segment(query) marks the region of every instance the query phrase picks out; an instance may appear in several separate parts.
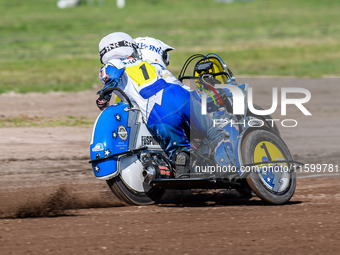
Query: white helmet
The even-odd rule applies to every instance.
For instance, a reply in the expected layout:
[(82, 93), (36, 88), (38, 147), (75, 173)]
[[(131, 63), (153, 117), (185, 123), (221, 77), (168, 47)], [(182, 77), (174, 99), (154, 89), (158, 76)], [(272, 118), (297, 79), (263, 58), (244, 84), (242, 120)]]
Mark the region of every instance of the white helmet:
[(100, 40), (99, 45), (99, 51), (100, 59), (101, 63), (106, 64), (109, 60), (114, 59), (119, 59), (126, 58), (131, 56), (135, 53), (137, 53), (136, 49), (138, 48), (133, 38), (129, 35), (125, 33), (121, 32), (116, 32), (107, 35)]
[(135, 42), (136, 42), (140, 50), (142, 57), (143, 60), (153, 63), (157, 63), (161, 65), (165, 68), (169, 63), (170, 59), (168, 51), (173, 50), (174, 50), (174, 48), (157, 39), (149, 37), (137, 37), (139, 38), (135, 38)]

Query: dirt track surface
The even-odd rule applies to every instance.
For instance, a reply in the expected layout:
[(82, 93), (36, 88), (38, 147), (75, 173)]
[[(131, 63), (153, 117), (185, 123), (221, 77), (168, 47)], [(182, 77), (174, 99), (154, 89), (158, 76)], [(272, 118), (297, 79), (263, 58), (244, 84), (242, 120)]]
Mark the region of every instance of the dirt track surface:
[[(0, 128), (1, 167), (0, 178), (0, 254), (185, 254), (338, 254), (340, 246), (339, 226), (340, 194), (339, 179), (340, 173), (298, 173), (297, 190), (290, 203), (283, 206), (266, 206), (256, 197), (246, 200), (235, 191), (170, 191), (166, 193), (161, 205), (144, 207), (124, 206), (109, 191), (104, 182), (95, 179), (89, 164), (89, 144), (92, 127), (21, 127), (17, 128)], [(339, 133), (340, 119), (340, 79), (240, 79), (254, 88), (255, 103), (268, 108), (271, 102), (271, 87), (303, 87), (311, 90), (312, 98), (306, 106), (313, 116), (305, 117), (294, 107), (288, 108), (288, 118), (299, 120), (296, 128), (278, 128), (296, 159), (308, 163), (340, 164), (340, 137)], [(0, 95), (0, 114), (3, 119), (16, 116), (41, 117), (48, 119), (61, 119), (67, 116), (83, 116), (94, 120), (99, 112), (94, 104), (96, 90), (79, 93), (62, 93), (18, 95), (14, 94)], [(273, 116), (283, 119), (277, 114)]]

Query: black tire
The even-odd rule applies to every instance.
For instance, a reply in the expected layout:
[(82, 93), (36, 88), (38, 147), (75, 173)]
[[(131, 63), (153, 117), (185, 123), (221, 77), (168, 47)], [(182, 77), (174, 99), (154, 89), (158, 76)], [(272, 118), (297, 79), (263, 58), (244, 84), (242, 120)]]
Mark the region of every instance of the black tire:
[[(259, 115), (253, 114), (248, 108), (247, 112), (247, 116), (255, 117), (263, 121), (265, 126), (274, 131), (275, 133), (280, 134), (278, 127), (274, 121), (269, 121), (272, 120), (272, 116), (270, 115)], [(254, 108), (258, 110), (263, 110), (263, 108), (257, 105), (254, 105)]]
[(129, 205), (149, 205), (157, 203), (161, 198), (164, 192), (164, 190), (163, 189), (155, 188), (151, 188), (146, 192), (138, 192), (132, 189), (127, 185), (126, 185), (119, 175), (117, 177), (107, 180), (107, 183), (112, 192), (123, 202)]
[[(277, 171), (271, 172), (267, 175), (267, 172), (262, 170), (261, 173), (256, 171), (250, 171), (246, 179), (248, 184), (255, 194), (263, 200), (272, 204), (284, 204), (288, 202), (294, 194), (296, 186), (296, 175), (295, 171)], [(280, 160), (274, 157), (278, 155), (285, 160), (294, 160), (288, 148), (282, 139), (275, 133), (265, 130), (255, 130), (248, 133), (242, 142), (241, 153), (243, 165), (261, 162), (265, 162), (266, 160), (262, 161), (264, 157), (261, 157), (261, 153), (266, 153), (270, 161)], [(267, 149), (266, 145), (270, 146), (269, 153)], [(274, 159), (270, 156), (271, 152)], [(267, 179), (265, 176), (271, 176)], [(261, 160), (258, 160), (260, 156)], [(284, 170), (288, 170), (288, 166), (287, 168)]]

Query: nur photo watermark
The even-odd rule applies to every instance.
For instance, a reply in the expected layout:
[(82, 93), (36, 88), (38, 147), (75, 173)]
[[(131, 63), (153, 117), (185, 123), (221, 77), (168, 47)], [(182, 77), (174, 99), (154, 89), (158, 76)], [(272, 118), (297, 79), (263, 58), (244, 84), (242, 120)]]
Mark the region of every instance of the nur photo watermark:
[[(261, 116), (268, 116), (276, 112), (279, 105), (281, 109), (280, 114), (282, 116), (287, 116), (287, 105), (293, 105), (305, 116), (312, 116), (312, 113), (304, 106), (311, 100), (311, 93), (308, 89), (296, 87), (284, 87), (280, 88), (280, 94), (279, 92), (279, 88), (272, 88), (272, 92), (271, 107), (268, 109), (256, 109), (253, 100), (253, 88), (247, 86), (247, 84), (243, 84), (239, 86), (227, 84), (217, 84), (213, 87), (217, 90), (222, 88), (231, 102), (232, 111), (231, 114), (236, 115), (245, 115), (248, 111), (254, 115)], [(227, 118), (213, 118), (214, 125), (231, 124), (231, 126), (240, 125), (247, 126), (245, 125), (256, 127), (265, 125), (264, 121), (271, 124), (273, 128), (274, 123), (280, 123), (282, 127), (296, 127), (299, 122), (295, 119), (290, 119), (286, 118), (280, 119), (250, 120), (235, 121)], [(208, 113), (207, 106), (207, 99), (209, 95), (203, 91), (200, 95), (202, 104), (201, 112), (203, 116)], [(291, 98), (291, 94), (295, 96), (295, 98)]]

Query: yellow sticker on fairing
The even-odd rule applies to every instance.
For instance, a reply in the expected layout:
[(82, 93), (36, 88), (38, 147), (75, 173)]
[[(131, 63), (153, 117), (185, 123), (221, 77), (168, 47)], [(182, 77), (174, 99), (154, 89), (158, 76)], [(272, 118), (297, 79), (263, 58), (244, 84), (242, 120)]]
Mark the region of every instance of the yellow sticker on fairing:
[(138, 86), (141, 86), (151, 81), (157, 77), (157, 72), (155, 67), (151, 65), (147, 62), (141, 62), (140, 64), (128, 67), (126, 67), (125, 72), (135, 81)]
[[(262, 141), (256, 145), (254, 152), (254, 163), (265, 162), (272, 161), (276, 161), (285, 160), (285, 159), (282, 153), (277, 146), (272, 143), (268, 141)], [(287, 164), (281, 164), (280, 165), (284, 166)]]

